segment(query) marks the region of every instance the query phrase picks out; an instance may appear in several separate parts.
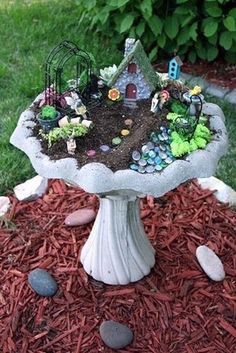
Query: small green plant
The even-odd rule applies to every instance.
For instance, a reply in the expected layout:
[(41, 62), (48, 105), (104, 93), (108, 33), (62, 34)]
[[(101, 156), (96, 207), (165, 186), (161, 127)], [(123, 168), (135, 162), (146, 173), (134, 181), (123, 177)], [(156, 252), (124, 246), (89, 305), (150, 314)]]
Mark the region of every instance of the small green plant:
[(43, 107), (41, 113), (40, 119), (45, 120), (51, 120), (55, 119), (58, 113), (57, 112), (55, 108), (55, 107), (48, 105), (47, 105)]
[(48, 146), (49, 148), (53, 145), (52, 144), (61, 139), (67, 139), (71, 137), (81, 137), (87, 134), (89, 130), (88, 128), (81, 124), (76, 125), (72, 124), (67, 125), (63, 127), (57, 128), (52, 129), (48, 134), (43, 133), (41, 130), (40, 135), (48, 141)]
[(175, 131), (171, 134), (172, 141), (171, 145), (171, 149), (172, 153), (175, 157), (179, 157), (196, 150), (199, 148), (203, 149), (206, 147), (207, 143), (211, 141), (212, 136), (210, 131), (207, 127), (202, 124), (198, 124), (190, 141), (187, 140), (187, 138)]

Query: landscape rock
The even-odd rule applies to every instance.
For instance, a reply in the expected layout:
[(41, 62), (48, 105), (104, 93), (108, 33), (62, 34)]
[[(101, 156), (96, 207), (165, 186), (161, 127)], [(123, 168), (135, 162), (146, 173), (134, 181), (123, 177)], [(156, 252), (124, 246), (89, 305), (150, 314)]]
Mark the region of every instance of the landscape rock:
[(75, 226), (84, 225), (89, 223), (95, 219), (96, 215), (95, 211), (92, 209), (80, 209), (76, 211), (67, 216), (65, 220), (65, 224), (68, 226)]
[(34, 200), (38, 198), (44, 194), (47, 188), (48, 184), (48, 180), (38, 175), (30, 179), (23, 183), (18, 185), (14, 188), (14, 192), (16, 197), (19, 201), (29, 201)]
[(105, 344), (109, 347), (113, 349), (121, 349), (125, 347), (131, 343), (133, 339), (133, 332), (126, 326), (112, 320), (110, 320), (102, 323), (99, 330), (102, 339)]
[(212, 84), (211, 85), (207, 87), (205, 91), (206, 93), (219, 98), (223, 98), (230, 90), (227, 88), (220, 87), (216, 85)]
[(4, 196), (0, 196), (0, 217), (5, 215), (6, 213), (9, 209), (11, 204), (10, 205), (10, 200), (9, 198)]
[(208, 189), (212, 191), (215, 190), (214, 195), (220, 202), (224, 203), (228, 203), (232, 206), (236, 206), (236, 191), (234, 191), (231, 187), (227, 185), (222, 181), (212, 176), (213, 177), (205, 178), (199, 178), (197, 179), (202, 189)]
[(199, 246), (196, 250), (196, 256), (199, 263), (203, 270), (207, 275), (210, 278), (215, 281), (222, 281), (225, 277), (225, 273), (223, 265), (221, 261), (217, 255), (209, 248), (207, 246), (203, 245), (204, 246)]
[(226, 95), (224, 99), (231, 103), (232, 104), (236, 104), (236, 89), (233, 89), (231, 92)]
[(38, 295), (46, 297), (50, 297), (55, 295), (58, 289), (58, 286), (55, 280), (47, 271), (43, 269), (37, 268), (29, 273), (28, 278), (28, 282), (32, 288)]

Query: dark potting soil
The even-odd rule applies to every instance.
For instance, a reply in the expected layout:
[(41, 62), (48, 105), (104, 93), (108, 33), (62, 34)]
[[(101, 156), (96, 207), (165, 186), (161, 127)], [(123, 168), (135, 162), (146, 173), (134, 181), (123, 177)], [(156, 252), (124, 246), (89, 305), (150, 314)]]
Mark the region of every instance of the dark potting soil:
[[(42, 152), (48, 155), (51, 159), (56, 160), (64, 158), (75, 158), (78, 162), (79, 168), (88, 163), (97, 162), (104, 164), (113, 171), (127, 169), (131, 160), (132, 151), (137, 149), (140, 150), (143, 144), (148, 142), (152, 131), (157, 131), (159, 126), (166, 126), (166, 116), (169, 110), (165, 109), (159, 114), (155, 115), (150, 111), (151, 103), (150, 99), (137, 102), (137, 108), (133, 109), (124, 106), (122, 101), (110, 105), (105, 101), (95, 108), (90, 111), (90, 118), (93, 122), (94, 126), (87, 135), (76, 139), (77, 148), (74, 155), (69, 155), (67, 151), (66, 141), (62, 140), (55, 142), (49, 149), (47, 141), (41, 139), (39, 133), (40, 127), (37, 125), (33, 132), (35, 136), (41, 140)], [(115, 147), (111, 145), (113, 137), (121, 137), (120, 133), (122, 129), (127, 129), (125, 122), (126, 119), (133, 119), (133, 124), (130, 130), (130, 135), (123, 137), (121, 144)], [(109, 145), (112, 149), (107, 153), (100, 151), (99, 147), (104, 144)], [(88, 157), (86, 152), (90, 150), (96, 150), (96, 155), (92, 157)], [(37, 110), (33, 108), (34, 112)]]

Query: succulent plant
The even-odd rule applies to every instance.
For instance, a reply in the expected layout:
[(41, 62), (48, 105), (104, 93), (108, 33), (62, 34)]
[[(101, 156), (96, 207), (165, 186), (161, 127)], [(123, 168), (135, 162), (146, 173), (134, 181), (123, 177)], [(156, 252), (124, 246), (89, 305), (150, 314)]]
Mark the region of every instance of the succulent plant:
[(109, 81), (112, 76), (117, 70), (117, 67), (114, 63), (113, 66), (105, 67), (104, 69), (100, 69), (100, 77), (106, 84)]

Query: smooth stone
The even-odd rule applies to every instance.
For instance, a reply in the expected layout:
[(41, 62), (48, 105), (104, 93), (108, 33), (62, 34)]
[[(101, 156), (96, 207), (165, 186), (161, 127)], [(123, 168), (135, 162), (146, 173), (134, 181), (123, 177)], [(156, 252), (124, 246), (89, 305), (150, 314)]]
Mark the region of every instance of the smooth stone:
[(156, 152), (152, 150), (148, 153), (148, 154), (150, 158), (155, 158), (156, 156)]
[(110, 147), (107, 145), (102, 145), (99, 147), (102, 152), (109, 152), (110, 151)]
[(214, 195), (220, 202), (224, 203), (228, 203), (232, 206), (236, 206), (236, 191), (235, 191), (229, 186), (222, 181), (217, 178), (212, 176), (213, 177), (205, 178), (199, 178), (197, 179), (202, 189), (208, 189), (214, 191)]
[(196, 256), (199, 263), (203, 270), (207, 275), (210, 278), (215, 281), (222, 281), (225, 277), (225, 273), (223, 265), (221, 261), (217, 255), (211, 249), (204, 245), (203, 246), (199, 246), (196, 250)]
[(161, 158), (157, 156), (154, 160), (154, 163), (158, 165), (162, 163), (162, 159)]
[(163, 159), (167, 158), (167, 154), (164, 152), (159, 152), (159, 156), (162, 160)]
[(0, 217), (5, 215), (9, 209), (11, 204), (10, 201), (10, 199), (9, 198), (4, 196), (0, 196)]
[(50, 297), (55, 295), (58, 289), (58, 286), (55, 280), (47, 271), (43, 269), (37, 268), (29, 273), (28, 278), (28, 282), (29, 284), (32, 288), (38, 295), (46, 297)]
[(88, 152), (87, 150), (87, 155), (88, 157), (92, 157), (96, 155), (96, 151), (94, 150), (89, 150)]
[(121, 349), (125, 347), (130, 344), (133, 340), (133, 333), (130, 328), (124, 325), (119, 323), (112, 320), (111, 320), (103, 322), (100, 326), (99, 331), (99, 332), (103, 341), (109, 348), (116, 349)]
[(68, 226), (78, 226), (87, 224), (91, 222), (95, 219), (96, 215), (95, 211), (93, 209), (89, 209), (83, 208), (85, 209), (80, 209), (68, 215), (65, 220), (65, 224)]
[(28, 201), (35, 200), (40, 197), (44, 194), (48, 186), (48, 179), (42, 177), (38, 175), (34, 177), (21, 184), (18, 185), (13, 189), (16, 197), (19, 201)]
[(112, 144), (115, 145), (119, 145), (121, 142), (122, 141), (120, 137), (116, 137), (112, 139)]
[(174, 161), (170, 158), (172, 157), (167, 157), (165, 160), (165, 162), (168, 164), (170, 164)]

